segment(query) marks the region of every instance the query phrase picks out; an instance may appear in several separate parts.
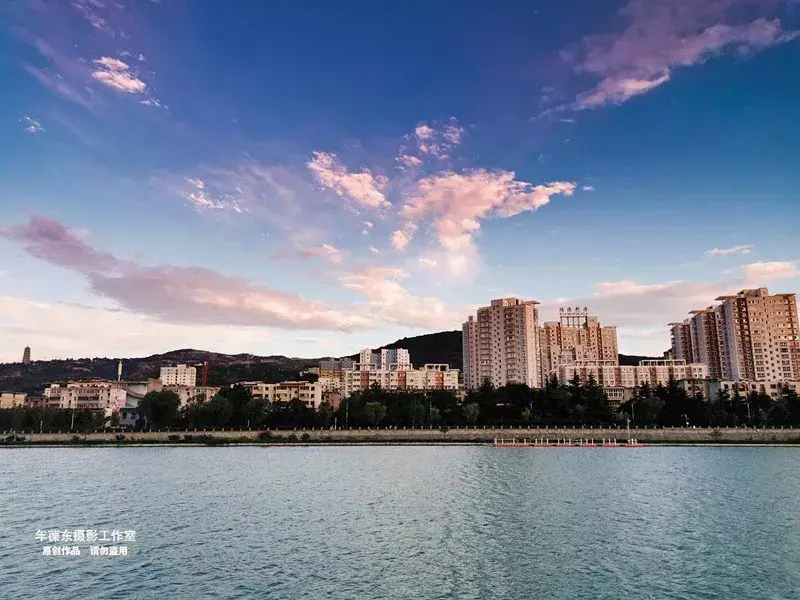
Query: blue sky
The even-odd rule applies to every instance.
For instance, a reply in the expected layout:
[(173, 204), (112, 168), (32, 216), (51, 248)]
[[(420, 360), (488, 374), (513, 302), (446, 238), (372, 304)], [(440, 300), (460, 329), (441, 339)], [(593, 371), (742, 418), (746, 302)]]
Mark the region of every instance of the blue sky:
[(9, 4), (0, 42), (0, 360), (18, 360), (26, 344), (37, 357), (144, 355), (185, 346), (227, 352), (305, 356), (339, 355), (419, 333), (457, 328), (474, 307), (506, 294), (541, 300), (543, 320), (553, 318), (559, 305), (585, 304), (606, 323), (619, 325), (622, 352), (659, 353), (668, 346), (667, 324), (727, 293), (762, 284), (780, 292), (796, 292), (799, 280), (800, 88), (800, 5), (790, 0), (653, 0), (484, 3), (244, 2), (222, 11), (218, 2), (163, 0), (18, 0)]

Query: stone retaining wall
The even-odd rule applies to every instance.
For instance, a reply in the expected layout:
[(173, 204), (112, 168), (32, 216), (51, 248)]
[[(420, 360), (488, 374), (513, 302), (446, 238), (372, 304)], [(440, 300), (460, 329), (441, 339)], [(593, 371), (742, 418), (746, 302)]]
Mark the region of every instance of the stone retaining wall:
[[(561, 428), (453, 428), (444, 432), (438, 429), (352, 429), (324, 430), (320, 429), (272, 430), (273, 434), (280, 439), (294, 435), (300, 440), (337, 443), (358, 442), (390, 443), (395, 442), (437, 443), (446, 442), (491, 442), (496, 438), (541, 438), (553, 441), (560, 439), (593, 439), (598, 442), (603, 439), (627, 440), (630, 436), (642, 442), (661, 443), (768, 442), (800, 443), (800, 428), (677, 428), (635, 429)], [(199, 431), (174, 431), (124, 432), (126, 442), (169, 442), (169, 435), (179, 435), (182, 441), (185, 435), (205, 435), (222, 438), (241, 438), (256, 441), (261, 430), (225, 430)], [(115, 434), (107, 432), (83, 434), (69, 433), (39, 433), (19, 432), (14, 435), (24, 436), (25, 442), (60, 443), (71, 441), (75, 435), (90, 441), (115, 441)], [(0, 433), (0, 439), (4, 439), (10, 432)]]

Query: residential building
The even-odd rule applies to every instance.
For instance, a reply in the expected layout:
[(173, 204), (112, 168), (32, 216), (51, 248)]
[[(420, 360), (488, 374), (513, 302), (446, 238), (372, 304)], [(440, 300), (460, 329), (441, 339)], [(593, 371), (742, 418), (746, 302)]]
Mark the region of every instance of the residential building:
[(467, 389), (477, 389), (481, 383), (478, 372), (478, 355), (477, 332), (477, 322), (474, 316), (469, 316), (467, 321), (462, 324), (462, 342), (464, 385)]
[(29, 346), (25, 346), (23, 353), (22, 362), (24, 364), (29, 364), (31, 361), (31, 350)]
[(608, 361), (587, 361), (575, 364), (561, 365), (556, 371), (558, 380), (563, 383), (571, 382), (576, 376), (583, 384), (593, 379), (606, 390), (614, 390), (614, 394), (609, 393), (609, 398), (625, 401), (625, 394), (622, 390), (632, 390), (645, 384), (654, 387), (660, 385), (667, 386), (671, 380), (680, 381), (703, 381), (708, 379), (708, 367), (703, 364), (687, 364), (684, 360), (644, 360), (637, 366), (623, 366), (612, 364)]
[(25, 405), (26, 395), (25, 393), (17, 392), (0, 392), (0, 409), (9, 409), (17, 407), (22, 407)]
[(542, 375), (542, 381), (562, 365), (586, 361), (601, 361), (611, 364), (618, 364), (618, 349), (617, 328), (613, 326), (602, 326), (596, 316), (590, 316), (586, 307), (561, 307), (559, 311), (560, 317), (559, 321), (546, 322), (539, 331)]
[(188, 366), (184, 364), (180, 364), (173, 366), (161, 367), (160, 374), (160, 379), (165, 386), (175, 385), (196, 387), (197, 369), (193, 366)]
[(741, 397), (744, 398), (752, 392), (768, 394), (771, 398), (776, 399), (780, 397), (784, 389), (788, 388), (800, 394), (800, 382), (796, 381), (762, 381), (758, 382), (754, 381), (743, 381), (724, 381), (720, 382), (720, 389), (728, 391), (731, 396), (738, 390)]
[(677, 359), (686, 355), (686, 333), (688, 330), (690, 352), (694, 361), (708, 363), (710, 376), (726, 381), (783, 382), (800, 381), (800, 335), (795, 294), (780, 294), (770, 295), (767, 288), (741, 290), (737, 295), (721, 296), (716, 299), (720, 304), (701, 311), (694, 311), (691, 318), (678, 325), (673, 324), (673, 350)]
[(450, 369), (448, 364), (426, 364), (421, 369), (397, 370), (388, 370), (378, 369), (368, 370), (354, 369), (350, 371), (345, 371), (341, 389), (342, 398), (346, 398), (356, 392), (365, 391), (375, 386), (385, 390), (417, 390), (421, 391), (441, 389), (448, 390), (457, 390), (459, 386), (459, 370)]
[(24, 408), (44, 408), (49, 406), (48, 399), (43, 396), (26, 396), (24, 403)]
[(474, 327), (468, 319), (462, 328), (465, 348), (469, 348), (471, 355), (465, 363), (466, 372), (463, 379), (473, 388), (478, 387), (486, 380), (496, 387), (501, 387), (513, 383), (527, 384), (531, 387), (540, 387), (541, 373), (539, 352), (538, 315), (537, 301), (525, 301), (511, 297), (492, 300), (489, 306), (478, 308)]
[(319, 372), (320, 377), (330, 376), (336, 373), (340, 373), (344, 370), (351, 370), (356, 361), (349, 358), (331, 358), (320, 361)]
[(289, 402), (293, 400), (301, 400), (308, 408), (317, 409), (322, 402), (322, 386), (317, 382), (295, 381), (287, 381), (279, 383), (244, 382), (240, 384), (250, 391), (253, 397), (262, 399), (268, 402)]
[(407, 370), (412, 369), (409, 351), (401, 348), (393, 349), (383, 349), (375, 351), (369, 348), (365, 348), (360, 351), (359, 358), (356, 368), (363, 371), (379, 370), (384, 371)]
[(692, 343), (691, 326), (688, 319), (682, 322), (669, 323), (671, 335), (672, 349), (671, 357), (677, 360), (682, 360), (688, 363), (694, 363)]
[(84, 382), (72, 382), (64, 385), (52, 384), (45, 389), (44, 394), (50, 407), (62, 409), (105, 411), (109, 409), (113, 412), (118, 410), (126, 405), (128, 392), (116, 382), (100, 381), (88, 381)]
[(693, 362), (706, 364), (709, 368), (709, 376), (714, 379), (722, 379), (722, 371), (717, 321), (717, 314), (713, 306), (706, 309), (693, 311), (689, 320), (691, 339), (691, 351)]
[(202, 402), (208, 402), (218, 393), (221, 388), (212, 386), (195, 386), (173, 385), (165, 385), (162, 389), (171, 391), (177, 394), (180, 400), (181, 409), (194, 400), (198, 400)]

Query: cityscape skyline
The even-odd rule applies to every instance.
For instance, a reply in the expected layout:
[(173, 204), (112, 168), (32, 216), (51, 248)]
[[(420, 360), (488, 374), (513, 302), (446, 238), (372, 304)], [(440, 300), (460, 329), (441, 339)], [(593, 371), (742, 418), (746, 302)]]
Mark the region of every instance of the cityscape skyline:
[(0, 97), (3, 168), (0, 189), (0, 362), (17, 362), (24, 347), (34, 348), (36, 359), (88, 356), (142, 356), (185, 347), (228, 353), (338, 356), (426, 332), (459, 329), (465, 318), (493, 297), (538, 298), (541, 322), (556, 320), (561, 306), (588, 306), (604, 324), (617, 325), (620, 353), (657, 356), (670, 347), (669, 324), (709, 305), (715, 298), (765, 286), (776, 292), (795, 293), (800, 287), (800, 216), (796, 105), (800, 83), (785, 75), (800, 58), (800, 15), (795, 2), (746, 0), (589, 3), (511, 3), (502, 11), (477, 3), (432, 7), (418, 2), (401, 7), (247, 6), (234, 14), (221, 14), (216, 5), (90, 1), (59, 4), (27, 0), (12, 5), (0, 41), (19, 59), (0, 64), (0, 76), (11, 92)]

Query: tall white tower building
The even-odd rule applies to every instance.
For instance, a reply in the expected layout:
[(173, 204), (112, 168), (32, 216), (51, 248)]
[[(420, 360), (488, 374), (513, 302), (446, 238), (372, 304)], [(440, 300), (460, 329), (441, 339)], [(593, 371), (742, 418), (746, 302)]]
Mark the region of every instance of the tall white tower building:
[(464, 356), (464, 381), (466, 386), (475, 389), (487, 380), (496, 388), (515, 383), (525, 384), (531, 387), (541, 387), (539, 356), (538, 311), (538, 301), (523, 301), (517, 298), (504, 298), (491, 301), (489, 306), (478, 308), (476, 320), (472, 317), (462, 325)]

